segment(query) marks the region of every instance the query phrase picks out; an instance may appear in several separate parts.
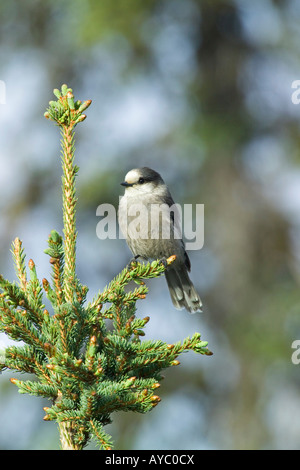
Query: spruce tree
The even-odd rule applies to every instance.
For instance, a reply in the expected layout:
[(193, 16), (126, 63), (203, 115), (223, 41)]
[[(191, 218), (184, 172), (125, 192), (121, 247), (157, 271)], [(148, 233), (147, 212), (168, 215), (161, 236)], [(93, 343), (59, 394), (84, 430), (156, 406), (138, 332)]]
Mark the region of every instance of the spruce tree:
[[(167, 266), (160, 260), (146, 264), (133, 263), (115, 277), (102, 292), (97, 293), (91, 302), (86, 301), (88, 287), (81, 284), (76, 274), (76, 200), (75, 184), (78, 168), (74, 163), (74, 127), (87, 118), (83, 112), (91, 105), (91, 99), (83, 102), (74, 100), (73, 91), (64, 84), (60, 90), (54, 89), (57, 101), (50, 101), (45, 117), (56, 123), (61, 132), (63, 236), (53, 230), (49, 234), (47, 253), (52, 269), (52, 279), (38, 279), (35, 262), (31, 258), (27, 263), (21, 240), (17, 237), (12, 244), (12, 250), (18, 282), (10, 282), (0, 275), (0, 330), (16, 341), (23, 341), (23, 346), (8, 346), (1, 355), (0, 370), (8, 369), (32, 374), (32, 380), (11, 379), (21, 392), (49, 399), (49, 406), (45, 407), (45, 421), (52, 420), (58, 423), (62, 449), (82, 449), (91, 438), (95, 439), (101, 449), (112, 449), (112, 438), (104, 431), (104, 426), (111, 422), (111, 413), (119, 410), (147, 413), (161, 402), (157, 392), (164, 369), (180, 364), (177, 358), (183, 352), (191, 350), (202, 355), (212, 354), (207, 348), (207, 342), (201, 341), (199, 332), (175, 344), (168, 344), (160, 340), (144, 340), (144, 329), (150, 317), (140, 318), (136, 315), (136, 302), (146, 297), (148, 290), (143, 280), (162, 276)], [(137, 287), (129, 292), (125, 287), (134, 280)], [(44, 295), (48, 298), (51, 308), (50, 312), (45, 308)], [(167, 265), (172, 263), (175, 257), (169, 257)]]

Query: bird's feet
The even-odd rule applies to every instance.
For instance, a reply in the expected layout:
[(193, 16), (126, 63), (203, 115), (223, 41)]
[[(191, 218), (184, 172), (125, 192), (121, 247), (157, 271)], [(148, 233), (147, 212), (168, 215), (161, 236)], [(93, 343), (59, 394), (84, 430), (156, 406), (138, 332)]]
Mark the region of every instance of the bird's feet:
[(135, 256), (131, 259), (127, 265), (127, 270), (130, 270), (136, 266), (137, 262), (137, 260), (140, 256), (141, 255), (137, 255)]
[(160, 264), (161, 264), (165, 267), (163, 268), (167, 268), (169, 263), (168, 262), (167, 258), (165, 257), (164, 257), (159, 260)]
[(159, 261), (164, 267), (166, 270), (176, 259), (176, 255), (173, 255), (167, 258), (165, 257), (162, 257)]

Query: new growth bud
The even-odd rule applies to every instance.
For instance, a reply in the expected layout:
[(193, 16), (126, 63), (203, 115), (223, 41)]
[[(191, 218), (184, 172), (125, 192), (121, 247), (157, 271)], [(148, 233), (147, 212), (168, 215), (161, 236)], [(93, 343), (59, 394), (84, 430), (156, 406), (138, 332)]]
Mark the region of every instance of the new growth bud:
[(28, 263), (29, 269), (33, 270), (35, 268), (35, 264), (33, 260), (31, 258)]

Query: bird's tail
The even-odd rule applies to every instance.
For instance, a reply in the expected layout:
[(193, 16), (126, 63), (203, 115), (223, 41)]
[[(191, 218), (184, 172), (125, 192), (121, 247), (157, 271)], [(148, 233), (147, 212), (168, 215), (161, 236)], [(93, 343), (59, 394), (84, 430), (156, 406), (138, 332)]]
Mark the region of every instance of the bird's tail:
[(192, 282), (189, 277), (188, 273), (185, 267), (177, 269), (170, 267), (165, 271), (165, 275), (169, 290), (172, 302), (176, 309), (181, 309), (186, 308), (190, 313), (194, 313), (198, 311), (202, 312), (202, 303), (200, 298)]

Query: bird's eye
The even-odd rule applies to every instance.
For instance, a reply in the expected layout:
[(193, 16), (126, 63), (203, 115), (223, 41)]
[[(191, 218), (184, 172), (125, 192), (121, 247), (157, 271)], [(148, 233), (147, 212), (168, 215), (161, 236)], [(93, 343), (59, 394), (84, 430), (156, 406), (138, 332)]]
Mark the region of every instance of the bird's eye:
[(139, 184), (143, 184), (145, 182), (144, 178), (139, 178), (138, 182)]

